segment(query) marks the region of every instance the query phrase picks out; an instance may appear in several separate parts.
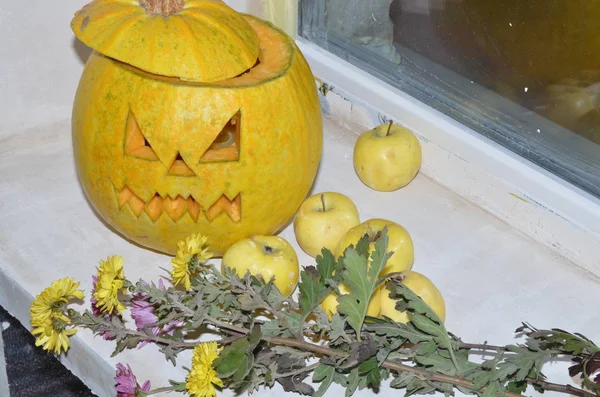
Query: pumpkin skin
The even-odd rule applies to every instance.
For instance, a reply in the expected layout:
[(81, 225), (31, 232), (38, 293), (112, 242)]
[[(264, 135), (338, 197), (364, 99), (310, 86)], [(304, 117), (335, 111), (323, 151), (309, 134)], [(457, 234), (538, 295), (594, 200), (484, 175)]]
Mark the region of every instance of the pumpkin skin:
[[(176, 253), (177, 243), (192, 233), (208, 235), (212, 251), (221, 256), (233, 242), (249, 236), (274, 234), (289, 221), (308, 193), (316, 175), (322, 148), (322, 119), (314, 79), (309, 67), (293, 40), (271, 25), (254, 17), (243, 16), (255, 31), (261, 44), (258, 64), (240, 76), (216, 82), (194, 82), (152, 74), (94, 52), (86, 63), (74, 103), (72, 125), (75, 161), (84, 191), (98, 213), (106, 222), (122, 234), (140, 245), (171, 254)], [(213, 150), (215, 141), (233, 117), (235, 123), (234, 152)]]
[[(71, 23), (71, 27), (79, 40), (100, 53), (151, 73), (193, 81), (211, 82), (233, 77), (252, 67), (256, 61), (260, 48), (260, 42), (254, 31), (241, 14), (236, 12), (220, 0), (184, 0), (181, 9), (174, 15), (166, 16), (154, 14), (140, 5), (145, 0), (94, 0), (77, 12)], [(155, 1), (154, 3), (174, 2), (172, 0)]]

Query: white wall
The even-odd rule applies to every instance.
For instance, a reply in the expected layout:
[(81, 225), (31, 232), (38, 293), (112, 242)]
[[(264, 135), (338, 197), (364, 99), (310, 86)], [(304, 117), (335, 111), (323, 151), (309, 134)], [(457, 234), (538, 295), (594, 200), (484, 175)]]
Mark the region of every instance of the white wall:
[(70, 21), (75, 11), (87, 2), (86, 0), (59, 0), (61, 2), (25, 0), (0, 2), (0, 79), (0, 138), (34, 127), (70, 118), (72, 103), (85, 60), (89, 54), (89, 50), (75, 39), (70, 27)]
[[(240, 12), (253, 14), (254, 15), (261, 16), (263, 13), (263, 0), (223, 0), (230, 6)], [(278, 1), (289, 1), (287, 0), (275, 0)]]

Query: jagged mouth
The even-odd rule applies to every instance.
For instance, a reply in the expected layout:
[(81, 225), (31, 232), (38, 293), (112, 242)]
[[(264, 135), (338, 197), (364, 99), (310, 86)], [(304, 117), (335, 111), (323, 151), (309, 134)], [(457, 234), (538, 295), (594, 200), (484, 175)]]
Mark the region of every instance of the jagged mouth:
[(123, 212), (127, 205), (138, 218), (145, 212), (153, 222), (158, 220), (164, 213), (176, 223), (187, 213), (196, 223), (202, 214), (210, 222), (223, 213), (227, 214), (232, 221), (237, 223), (241, 221), (241, 194), (239, 193), (231, 200), (224, 194), (205, 210), (191, 195), (187, 199), (179, 195), (172, 197), (170, 196), (162, 197), (157, 193), (147, 202), (138, 196), (128, 187), (124, 186), (121, 190), (116, 189), (119, 207)]

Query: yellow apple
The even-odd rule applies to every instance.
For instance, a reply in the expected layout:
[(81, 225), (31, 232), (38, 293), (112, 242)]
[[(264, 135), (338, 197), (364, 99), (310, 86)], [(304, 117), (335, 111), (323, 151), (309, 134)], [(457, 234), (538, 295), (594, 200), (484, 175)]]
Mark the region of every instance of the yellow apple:
[(364, 235), (368, 234), (370, 240), (369, 249), (371, 253), (375, 248), (375, 241), (386, 226), (388, 231), (388, 245), (387, 252), (394, 252), (388, 261), (384, 269), (380, 272), (379, 277), (392, 272), (399, 272), (412, 269), (414, 259), (414, 245), (411, 236), (405, 228), (394, 222), (384, 219), (374, 218), (366, 221), (350, 229), (340, 241), (336, 251), (338, 257), (343, 255), (346, 248), (351, 245), (355, 246)]
[(302, 204), (294, 219), (294, 229), (296, 238), (299, 245), (308, 255), (315, 257), (321, 253), (322, 248), (327, 248), (335, 254), (335, 250), (340, 240), (349, 229), (359, 224), (359, 214), (356, 206), (351, 199), (341, 193), (331, 192), (325, 192), (308, 197)]
[[(402, 283), (422, 299), (435, 312), (442, 322), (445, 321), (445, 303), (442, 295), (438, 289), (429, 278), (420, 273), (413, 271), (407, 271), (402, 273)], [(407, 323), (409, 319), (408, 315), (404, 312), (397, 311), (395, 307), (397, 301), (389, 297), (390, 291), (386, 287), (380, 297), (381, 297), (381, 305), (380, 316), (385, 316), (397, 322), (403, 323)]]
[(393, 191), (408, 185), (417, 174), (421, 166), (422, 156), (420, 143), (414, 134), (408, 129), (390, 122), (389, 124), (382, 124), (371, 130), (364, 132), (355, 143), (353, 160), (356, 173), (364, 184), (377, 191)]
[[(321, 307), (328, 316), (330, 320), (337, 311), (338, 301), (338, 295), (334, 293), (330, 293), (321, 303)], [(380, 312), (381, 299), (380, 296), (380, 289), (377, 289), (373, 295), (371, 299), (367, 308), (367, 315), (370, 316), (375, 317), (379, 316)], [(344, 284), (340, 284), (339, 287), (340, 292), (344, 295), (349, 293), (350, 289)]]
[(235, 271), (238, 276), (243, 277), (248, 271), (253, 275), (262, 275), (266, 283), (273, 277), (275, 278), (274, 283), (283, 295), (289, 296), (294, 290), (298, 282), (299, 274), (299, 265), (296, 253), (290, 243), (286, 240), (278, 236), (252, 236), (238, 241), (229, 247), (223, 256), (221, 265), (223, 270), (224, 266), (231, 268)]

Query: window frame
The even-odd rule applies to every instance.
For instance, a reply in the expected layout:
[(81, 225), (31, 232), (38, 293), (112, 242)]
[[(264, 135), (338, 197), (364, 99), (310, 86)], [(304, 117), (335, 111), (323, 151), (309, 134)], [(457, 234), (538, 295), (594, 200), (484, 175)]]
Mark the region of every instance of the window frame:
[[(447, 115), (484, 136), (592, 195), (600, 198), (600, 145), (592, 145), (588, 140), (517, 104), (443, 67), (408, 49), (401, 50), (402, 67), (394, 68), (391, 63), (375, 57), (365, 49), (348, 44), (344, 39), (324, 29), (326, 12), (324, 0), (300, 0), (301, 10), (299, 17), (299, 35), (389, 84), (399, 88), (416, 99)], [(567, 157), (563, 154), (567, 152), (575, 154)]]

